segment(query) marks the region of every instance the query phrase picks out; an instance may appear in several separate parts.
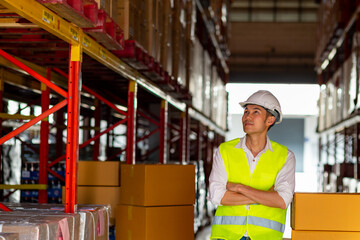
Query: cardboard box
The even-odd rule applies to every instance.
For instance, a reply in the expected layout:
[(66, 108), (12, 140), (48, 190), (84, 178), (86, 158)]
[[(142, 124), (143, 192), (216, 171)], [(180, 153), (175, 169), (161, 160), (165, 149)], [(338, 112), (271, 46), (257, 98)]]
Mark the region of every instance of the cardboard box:
[(360, 232), (346, 232), (338, 231), (339, 232), (332, 231), (294, 231), (293, 229), (292, 234), (292, 240), (339, 240), (337, 239), (345, 240), (349, 240), (360, 239)]
[(291, 211), (291, 226), (293, 230), (305, 230), (328, 231), (360, 231), (360, 194), (354, 194), (346, 193), (348, 194), (336, 193), (295, 193)]
[(142, 18), (141, 17), (141, 13), (136, 1), (126, 0), (121, 0), (117, 2), (117, 13), (116, 16), (118, 17), (113, 19), (119, 26), (123, 31), (125, 41), (126, 40), (131, 39), (135, 40), (139, 40), (140, 38), (141, 30), (140, 23)]
[(78, 185), (81, 186), (120, 186), (120, 161), (79, 161), (78, 166)]
[(185, 239), (187, 240), (194, 239), (194, 210), (193, 206), (180, 206), (158, 207), (147, 207), (123, 205), (118, 205), (116, 212), (116, 239), (139, 240), (181, 240)]
[(121, 167), (121, 186), (120, 203), (124, 204), (144, 206), (158, 206), (181, 205), (191, 205), (195, 203), (195, 165), (179, 165), (161, 164), (163, 165), (147, 164), (129, 165), (123, 164)]

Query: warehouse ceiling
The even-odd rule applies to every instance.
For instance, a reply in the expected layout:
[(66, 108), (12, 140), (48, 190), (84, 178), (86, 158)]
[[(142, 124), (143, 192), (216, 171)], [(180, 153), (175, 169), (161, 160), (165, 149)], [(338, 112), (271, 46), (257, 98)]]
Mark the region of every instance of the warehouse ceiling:
[(230, 75), (230, 82), (242, 82), (297, 83), (316, 83), (316, 75), (314, 71), (314, 55), (316, 43), (316, 25), (318, 4), (313, 0), (235, 0), (232, 2), (230, 19), (231, 23), (231, 35), (229, 45), (231, 55), (229, 59)]

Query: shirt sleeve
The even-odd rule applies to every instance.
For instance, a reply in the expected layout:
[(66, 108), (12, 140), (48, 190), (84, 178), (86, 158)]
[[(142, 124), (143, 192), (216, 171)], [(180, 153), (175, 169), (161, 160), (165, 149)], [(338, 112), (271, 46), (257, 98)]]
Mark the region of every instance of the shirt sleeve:
[(223, 160), (220, 153), (219, 149), (217, 149), (214, 155), (212, 169), (209, 178), (209, 200), (215, 205), (221, 205), (220, 203), (226, 191), (226, 185), (228, 180), (228, 176), (225, 167)]
[(278, 192), (278, 193), (283, 199), (286, 205), (287, 208), (291, 202), (293, 198), (295, 187), (295, 173), (296, 161), (294, 153), (289, 150), (288, 149), (287, 158), (287, 159), (281, 170), (279, 172), (276, 178), (274, 190)]

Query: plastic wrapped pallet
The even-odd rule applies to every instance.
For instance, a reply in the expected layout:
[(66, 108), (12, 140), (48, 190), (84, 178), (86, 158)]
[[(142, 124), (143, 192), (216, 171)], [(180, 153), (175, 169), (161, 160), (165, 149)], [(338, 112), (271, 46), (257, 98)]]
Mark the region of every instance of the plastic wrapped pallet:
[(186, 42), (185, 38), (186, 30), (186, 14), (185, 12), (186, 8), (186, 4), (184, 0), (174, 1), (174, 6), (172, 18), (173, 33), (172, 50), (173, 55), (172, 62), (172, 74), (180, 85), (185, 86), (186, 84), (185, 68), (186, 54)]
[(217, 102), (218, 97), (218, 93), (217, 82), (219, 77), (218, 74), (217, 69), (215, 65), (213, 65), (212, 68), (211, 89), (211, 117), (210, 115), (211, 120), (216, 121), (217, 112), (218, 106), (218, 100)]
[(195, 42), (194, 43), (193, 55), (191, 76), (190, 81), (189, 89), (191, 94), (192, 94), (192, 104), (197, 110), (202, 111), (203, 103), (202, 91), (199, 90), (204, 88), (203, 87), (203, 51), (204, 51), (199, 39), (196, 38)]
[(209, 51), (204, 51), (204, 60), (203, 65), (204, 63), (203, 75), (204, 83), (203, 81), (204, 86), (202, 90), (203, 94), (203, 113), (208, 117), (212, 116), (211, 115), (211, 91), (212, 85), (211, 87), (212, 73), (212, 64), (210, 56), (208, 52)]
[[(79, 235), (74, 239), (85, 240), (104, 240), (108, 238), (109, 230), (109, 223), (110, 207), (102, 205), (78, 205), (78, 213), (74, 214), (65, 214), (63, 205), (55, 204), (46, 204), (24, 203), (7, 203), (6, 205), (11, 209), (18, 215), (28, 215), (32, 216), (36, 215), (47, 216), (64, 216), (64, 215), (68, 217), (74, 215), (76, 224), (74, 228), (78, 229), (76, 234)], [(5, 215), (8, 213), (2, 213)], [(80, 220), (78, 219), (80, 215)]]
[[(352, 67), (353, 57), (352, 55), (343, 63), (344, 75), (343, 74), (344, 82), (344, 93), (343, 118), (346, 118), (350, 116), (351, 110), (349, 110), (353, 108), (354, 107), (350, 107), (354, 104), (351, 100), (350, 93), (351, 95), (350, 88), (351, 77)], [(321, 130), (323, 129), (318, 129)]]
[(216, 114), (216, 123), (223, 128), (226, 127), (226, 121), (227, 103), (227, 95), (225, 87), (225, 85), (221, 79), (219, 78), (218, 77), (217, 84), (217, 89), (218, 93), (217, 96), (217, 100), (218, 104)]
[(61, 235), (64, 239), (71, 240), (79, 240), (80, 220), (80, 214), (69, 214), (61, 213), (63, 214), (45, 212), (23, 211), (14, 211), (12, 212), (1, 212), (0, 215), (1, 223), (3, 232), (14, 233), (19, 233), (19, 240), (28, 240), (32, 239), (37, 240), (47, 240), (58, 239)]
[(334, 114), (335, 120), (334, 124), (338, 123), (343, 120), (343, 112), (344, 93), (344, 89), (343, 68), (341, 65), (334, 74), (334, 84), (336, 87), (335, 96), (335, 105)]
[(335, 87), (332, 79), (326, 84), (328, 86), (326, 87), (327, 93), (327, 102), (326, 107), (327, 105), (326, 112), (326, 128), (329, 128), (333, 126), (335, 121), (334, 110), (336, 106), (335, 89)]
[(318, 105), (319, 110), (318, 123), (318, 130), (321, 131), (325, 129), (326, 128), (325, 124), (326, 112), (326, 86), (324, 83), (320, 88), (319, 98)]
[(163, 31), (163, 36), (162, 41), (160, 44), (161, 48), (160, 57), (160, 63), (164, 69), (166, 71), (170, 74), (168, 75), (173, 75), (172, 72), (172, 58), (173, 46), (172, 48), (173, 42), (173, 18), (172, 14), (174, 9), (174, 5), (173, 1), (169, 0), (165, 0), (164, 2), (163, 0), (163, 13), (162, 17)]
[(17, 233), (8, 233), (0, 232), (0, 239), (3, 240), (19, 240), (19, 234)]

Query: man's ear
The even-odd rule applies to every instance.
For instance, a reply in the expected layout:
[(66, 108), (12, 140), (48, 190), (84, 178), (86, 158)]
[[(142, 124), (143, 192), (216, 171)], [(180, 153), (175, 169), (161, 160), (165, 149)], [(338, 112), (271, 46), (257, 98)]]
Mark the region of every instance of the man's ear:
[(274, 124), (276, 119), (275, 118), (275, 117), (271, 115), (269, 116), (268, 117), (266, 121), (266, 123), (270, 126)]

